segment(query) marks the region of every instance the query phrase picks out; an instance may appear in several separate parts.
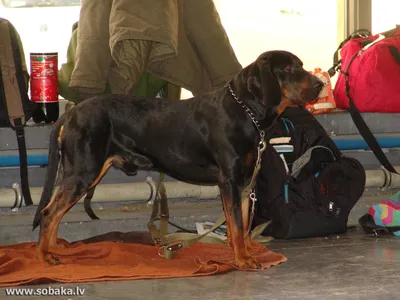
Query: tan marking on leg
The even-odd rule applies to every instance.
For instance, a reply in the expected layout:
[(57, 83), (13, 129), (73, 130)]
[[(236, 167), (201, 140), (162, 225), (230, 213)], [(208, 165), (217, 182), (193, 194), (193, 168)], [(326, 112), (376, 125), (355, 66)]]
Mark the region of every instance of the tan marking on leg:
[(115, 166), (124, 165), (122, 164), (126, 161), (120, 156), (113, 156), (108, 158), (107, 158), (98, 176), (94, 181), (93, 183), (84, 194), (81, 195), (80, 198), (84, 196), (87, 192), (89, 190), (98, 184), (102, 178), (106, 175), (107, 171), (109, 170), (112, 165), (117, 165)]
[[(40, 227), (39, 240), (38, 245), (36, 250), (37, 258), (43, 261), (49, 261), (49, 263), (54, 264), (56, 263), (56, 260), (52, 257), (48, 255), (49, 247), (56, 247), (56, 240), (53, 236), (55, 227), (54, 219), (57, 212), (58, 207), (62, 207), (66, 204), (67, 198), (63, 187), (60, 187), (55, 196), (50, 202), (41, 212), (41, 222)], [(46, 211), (48, 212), (46, 216), (44, 215)]]
[(249, 197), (247, 197), (247, 199), (243, 201), (242, 202), (242, 212), (243, 226), (243, 230), (245, 234), (246, 234), (249, 227), (249, 223), (248, 225), (249, 219)]
[(64, 127), (64, 125), (62, 125), (59, 131), (58, 137), (57, 141), (58, 139), (58, 144), (61, 145), (61, 139)]
[(233, 213), (232, 200), (228, 194), (221, 193), (222, 198), (224, 207), (224, 211), (226, 220), (227, 229), (230, 233), (231, 245), (233, 249), (235, 256), (236, 263), (239, 268), (251, 268), (255, 269), (261, 267), (257, 260), (252, 257), (247, 250), (244, 240), (244, 235), (243, 228), (239, 228), (237, 223), (233, 219)]

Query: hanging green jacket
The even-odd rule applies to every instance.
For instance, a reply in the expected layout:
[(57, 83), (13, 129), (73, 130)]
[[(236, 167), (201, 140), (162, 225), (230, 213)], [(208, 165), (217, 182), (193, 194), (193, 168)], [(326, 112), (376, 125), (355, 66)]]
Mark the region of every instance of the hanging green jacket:
[[(75, 63), (77, 43), (78, 21), (73, 26), (72, 34), (67, 51), (67, 59), (66, 63), (62, 64), (58, 74), (59, 95), (70, 101), (77, 103), (81, 102), (82, 100), (79, 92), (69, 86), (71, 75), (74, 69)], [(159, 93), (166, 98), (180, 100), (180, 88), (176, 86), (146, 72), (144, 72), (137, 87), (134, 89), (133, 94), (140, 96), (154, 97)], [(105, 90), (102, 92), (97, 93), (94, 95), (110, 94), (111, 90), (109, 84), (107, 84)]]

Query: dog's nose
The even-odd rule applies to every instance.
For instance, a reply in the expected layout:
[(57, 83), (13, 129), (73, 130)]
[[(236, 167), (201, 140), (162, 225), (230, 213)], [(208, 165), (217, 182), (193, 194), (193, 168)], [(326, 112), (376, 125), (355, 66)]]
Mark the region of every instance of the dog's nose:
[(317, 90), (321, 89), (324, 85), (325, 84), (321, 81), (319, 80), (314, 84), (313, 88)]

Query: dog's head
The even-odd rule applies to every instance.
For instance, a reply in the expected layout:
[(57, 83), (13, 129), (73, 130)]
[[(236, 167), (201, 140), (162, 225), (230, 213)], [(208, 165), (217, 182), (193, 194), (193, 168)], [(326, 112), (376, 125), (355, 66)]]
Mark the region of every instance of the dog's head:
[(316, 77), (305, 70), (302, 62), (298, 57), (291, 53), (286, 51), (269, 51), (260, 55), (255, 62), (247, 67), (247, 90), (266, 107), (270, 108), (274, 107), (278, 110), (278, 114), (287, 106), (292, 104), (297, 105), (303, 105), (317, 98), (323, 86), (323, 82)]

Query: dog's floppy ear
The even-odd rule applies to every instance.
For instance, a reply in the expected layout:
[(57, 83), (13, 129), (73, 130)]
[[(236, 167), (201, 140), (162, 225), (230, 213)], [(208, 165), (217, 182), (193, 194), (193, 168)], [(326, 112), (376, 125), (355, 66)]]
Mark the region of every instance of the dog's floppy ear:
[(247, 87), (248, 91), (252, 93), (255, 97), (261, 100), (265, 106), (274, 106), (279, 104), (281, 99), (281, 89), (278, 81), (275, 77), (272, 72), (271, 67), (269, 62), (265, 60), (261, 61), (257, 61), (252, 64), (249, 69), (249, 74), (247, 80)]

